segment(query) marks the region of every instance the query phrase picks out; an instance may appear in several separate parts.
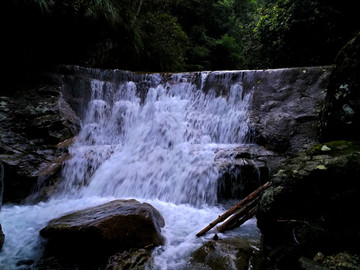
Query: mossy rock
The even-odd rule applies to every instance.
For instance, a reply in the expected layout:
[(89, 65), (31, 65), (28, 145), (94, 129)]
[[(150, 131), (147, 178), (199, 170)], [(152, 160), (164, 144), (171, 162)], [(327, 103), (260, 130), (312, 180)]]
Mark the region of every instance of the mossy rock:
[(249, 240), (241, 238), (229, 238), (227, 239), (212, 240), (207, 242), (201, 247), (192, 253), (189, 264), (184, 269), (212, 270), (223, 269), (236, 269), (240, 270), (255, 269), (263, 269), (264, 262), (263, 261), (259, 251), (259, 243)]
[(264, 193), (258, 207), (257, 218), (258, 225), (267, 241), (274, 245), (287, 245), (301, 249), (309, 255), (314, 254), (319, 250), (337, 251), (343, 248), (350, 249), (358, 249), (357, 244), (360, 239), (360, 222), (354, 209), (355, 205), (360, 205), (360, 146), (359, 142), (343, 141), (333, 141), (327, 143), (319, 144), (306, 151), (299, 152), (291, 157), (283, 164), (273, 172), (271, 179), (271, 185)]

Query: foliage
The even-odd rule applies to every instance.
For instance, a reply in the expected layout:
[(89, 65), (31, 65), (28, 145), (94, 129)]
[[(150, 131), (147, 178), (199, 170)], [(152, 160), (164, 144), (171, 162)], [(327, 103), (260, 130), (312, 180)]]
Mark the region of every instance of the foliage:
[(213, 0), (209, 1), (193, 0), (5, 0), (2, 9), (9, 19), (3, 22), (5, 41), (5, 54), (7, 58), (4, 63), (10, 67), (28, 69), (37, 65), (41, 68), (58, 64), (75, 64), (96, 67), (126, 69), (144, 71), (167, 71), (266, 68), (331, 64), (340, 48), (360, 30), (356, 10), (352, 6), (333, 0)]
[(144, 48), (143, 57), (144, 61), (143, 66), (149, 70), (153, 69), (165, 71), (179, 71), (184, 70), (185, 58), (185, 53), (188, 42), (188, 37), (183, 31), (181, 27), (177, 22), (175, 18), (167, 14), (162, 14), (155, 16), (149, 12), (142, 21), (143, 26)]
[(265, 67), (273, 66), (282, 67), (312, 65), (323, 65), (332, 63), (337, 53), (356, 33), (359, 28), (359, 23), (351, 6), (336, 1), (320, 0), (278, 0), (275, 5), (269, 4), (265, 4), (260, 12), (260, 17), (255, 28), (255, 33), (258, 43), (256, 47), (259, 51)]

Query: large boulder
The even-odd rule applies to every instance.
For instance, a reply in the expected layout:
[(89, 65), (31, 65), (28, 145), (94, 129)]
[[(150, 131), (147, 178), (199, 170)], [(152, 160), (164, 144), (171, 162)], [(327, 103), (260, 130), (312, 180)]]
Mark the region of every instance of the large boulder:
[(329, 79), (328, 89), (326, 98), (326, 102), (322, 111), (322, 119), (321, 124), (323, 141), (344, 139), (351, 140), (360, 140), (360, 134), (357, 129), (360, 125), (360, 42), (360, 31), (349, 43), (345, 45), (338, 55), (336, 59), (334, 68)]
[(160, 213), (148, 203), (141, 203), (135, 200), (116, 200), (101, 205), (74, 212), (53, 220), (44, 228), (40, 231), (40, 235), (48, 240), (47, 245), (47, 249), (50, 254), (54, 254), (60, 257), (74, 257), (76, 259), (84, 257), (89, 258), (93, 257), (100, 258), (104, 255), (110, 255), (119, 250), (127, 250), (131, 248), (150, 248), (158, 246), (164, 243), (164, 239), (161, 234), (161, 229), (165, 224), (164, 220)]
[[(258, 206), (257, 217), (257, 224), (264, 236), (265, 242), (272, 246), (283, 247), (295, 257), (303, 255), (311, 258), (319, 251), (326, 253), (344, 250), (358, 249), (358, 244), (360, 240), (360, 223), (355, 207), (360, 204), (360, 143), (346, 141), (335, 141), (317, 145), (306, 151), (302, 151), (291, 157), (272, 174), (271, 185), (264, 193)], [(284, 248), (280, 253), (284, 254)]]

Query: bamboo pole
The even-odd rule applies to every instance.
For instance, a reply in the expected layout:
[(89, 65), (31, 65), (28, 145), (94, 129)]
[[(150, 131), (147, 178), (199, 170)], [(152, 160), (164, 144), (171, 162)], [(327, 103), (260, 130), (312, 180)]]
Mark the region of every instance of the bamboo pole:
[[(231, 229), (239, 226), (234, 225), (238, 223), (240, 219), (244, 218), (244, 216), (248, 216), (246, 215), (254, 209), (252, 208), (256, 208), (257, 202), (258, 204), (260, 198), (258, 197), (252, 200), (237, 211), (222, 224), (217, 227), (217, 229), (219, 232), (223, 232)], [(251, 215), (248, 219), (252, 217), (254, 215)], [(247, 220), (246, 218), (243, 223)], [(240, 226), (242, 223), (238, 225)]]
[(268, 187), (270, 183), (266, 182), (265, 184), (261, 186), (251, 193), (238, 203), (228, 210), (222, 215), (221, 215), (207, 226), (202, 230), (195, 235), (198, 237), (203, 236), (203, 235), (219, 223), (223, 221), (233, 214), (234, 212), (245, 204), (252, 200), (255, 197), (259, 195), (264, 190)]

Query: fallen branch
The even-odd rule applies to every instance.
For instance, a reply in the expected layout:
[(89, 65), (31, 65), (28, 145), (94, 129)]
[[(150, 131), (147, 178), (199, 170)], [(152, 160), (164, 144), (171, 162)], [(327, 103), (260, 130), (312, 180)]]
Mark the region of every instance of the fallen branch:
[(219, 223), (225, 220), (230, 216), (237, 210), (245, 205), (261, 194), (262, 191), (266, 189), (269, 185), (269, 182), (267, 182), (251, 193), (238, 203), (228, 210), (222, 215), (212, 222), (206, 227), (195, 235), (198, 237), (203, 236), (203, 235)]
[[(218, 232), (222, 232), (233, 229), (240, 226), (254, 215), (256, 211), (252, 214), (248, 214), (254, 210), (252, 209), (256, 209), (257, 203), (258, 203), (260, 198), (258, 197), (251, 201), (243, 207), (237, 211), (222, 224), (217, 227)], [(247, 216), (249, 216), (248, 218), (244, 220), (242, 220)], [(240, 222), (240, 220), (244, 221)]]
[(218, 227), (219, 232), (223, 232), (226, 231), (234, 229), (240, 226), (255, 215), (256, 214), (257, 206), (255, 206), (245, 215), (235, 222), (226, 226), (223, 224), (224, 225), (222, 229), (221, 227), (221, 231), (220, 231)]

